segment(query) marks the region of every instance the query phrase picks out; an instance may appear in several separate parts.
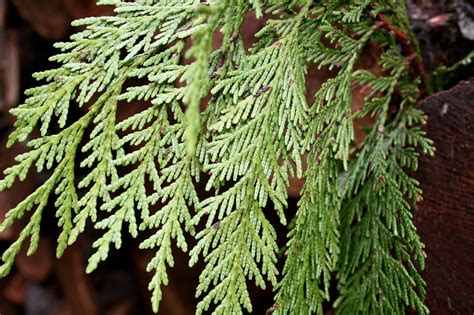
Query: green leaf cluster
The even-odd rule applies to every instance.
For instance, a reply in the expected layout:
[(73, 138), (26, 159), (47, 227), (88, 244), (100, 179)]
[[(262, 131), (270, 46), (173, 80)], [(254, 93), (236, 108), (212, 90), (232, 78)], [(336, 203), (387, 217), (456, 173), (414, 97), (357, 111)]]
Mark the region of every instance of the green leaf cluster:
[[(54, 201), (59, 232), (57, 254), (59, 258), (89, 225), (100, 231), (86, 270), (91, 273), (113, 248), (120, 248), (125, 234), (144, 237), (139, 247), (156, 252), (147, 269), (154, 274), (150, 286), (153, 309), (158, 312), (162, 285), (168, 284), (167, 268), (174, 266), (173, 247), (190, 252), (190, 265), (202, 259), (205, 263), (197, 289), (197, 313), (240, 314), (254, 310), (248, 288), (250, 280), (264, 290), (269, 284), (275, 291), (275, 305), (269, 310), (281, 314), (323, 314), (323, 303), (331, 301), (330, 284), (336, 282), (339, 295), (334, 302), (338, 314), (404, 314), (409, 307), (421, 314), (429, 313), (424, 302), (425, 285), (418, 271), (423, 268), (425, 255), (409, 209), (422, 197), (418, 184), (406, 171), (416, 170), (419, 152), (433, 154), (433, 146), (419, 126), (427, 119), (416, 107), (421, 79), (412, 70), (411, 61), (419, 56), (404, 56), (397, 35), (379, 22), (380, 13), (387, 17), (394, 28), (411, 35), (403, 0), (358, 1), (261, 0), (141, 0), (136, 1), (102, 0), (98, 4), (115, 6), (115, 15), (83, 19), (73, 23), (84, 30), (72, 36), (70, 42), (56, 44), (61, 52), (52, 58), (60, 67), (34, 75), (44, 85), (28, 90), (26, 102), (11, 111), (17, 120), (8, 145), (26, 140), (29, 150), (16, 158), (17, 164), (4, 171), (0, 192), (27, 178), (30, 171), (47, 172), (50, 178), (8, 213), (0, 228), (4, 232), (18, 219), (31, 213), (29, 222), (12, 245), (3, 254), (0, 275), (7, 275), (23, 243), (30, 239), (29, 254), (38, 248), (41, 219), (49, 201)], [(290, 218), (292, 225), (287, 238), (284, 269), (277, 268), (279, 252), (276, 229), (270, 221), (272, 207), (284, 226)], [(309, 67), (329, 68), (335, 75), (325, 81), (309, 103), (307, 81)], [(266, 21), (249, 50), (242, 40), (242, 26), (251, 13)], [(288, 190), (291, 177), (306, 178), (295, 217), (288, 218)], [(361, 67), (359, 61), (366, 50), (375, 47), (381, 51), (377, 73)], [(355, 143), (354, 120), (371, 116), (374, 122), (362, 143)], [(361, 111), (352, 111), (354, 87), (360, 85), (368, 90)], [(118, 122), (117, 111), (139, 104), (140, 111)], [(202, 199), (195, 189), (200, 184), (213, 196)], [(198, 243), (189, 250), (187, 236), (195, 237)], [(77, 107), (84, 115), (72, 118), (70, 110)]]

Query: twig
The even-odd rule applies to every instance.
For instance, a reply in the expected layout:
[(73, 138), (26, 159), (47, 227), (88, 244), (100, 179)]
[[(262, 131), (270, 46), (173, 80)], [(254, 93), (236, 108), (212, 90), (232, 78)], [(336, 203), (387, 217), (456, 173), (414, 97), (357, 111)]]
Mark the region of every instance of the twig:
[[(376, 16), (378, 20), (375, 25), (375, 27), (384, 29), (395, 35), (394, 36), (405, 46), (407, 52), (406, 61), (410, 64), (414, 64), (415, 69), (420, 76), (422, 80), (423, 89), (422, 90), (422, 95), (429, 94), (430, 87), (427, 80), (425, 68), (423, 62), (418, 55), (416, 50), (409, 36), (395, 25), (391, 23), (387, 17), (383, 13), (379, 12)], [(373, 2), (371, 6), (372, 10), (374, 7)]]
[(407, 61), (411, 62), (412, 60), (416, 68), (416, 69), (421, 76), (424, 76), (425, 70), (423, 63), (417, 55), (416, 51), (412, 44), (410, 37), (396, 26), (389, 21), (383, 13), (378, 13), (377, 17), (379, 21), (377, 22), (376, 26), (383, 28), (394, 34), (399, 41), (404, 44), (407, 49)]

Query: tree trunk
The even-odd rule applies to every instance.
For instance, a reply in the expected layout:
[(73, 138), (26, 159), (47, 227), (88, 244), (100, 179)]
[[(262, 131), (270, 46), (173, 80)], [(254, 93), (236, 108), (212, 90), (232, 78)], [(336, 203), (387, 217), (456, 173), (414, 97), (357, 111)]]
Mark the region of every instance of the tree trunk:
[(424, 276), (427, 286), (427, 302), (432, 314), (474, 314), (474, 301), (472, 297), (474, 289), (474, 162), (474, 77), (467, 81), (463, 81), (450, 90), (438, 93), (422, 101), (420, 106), (430, 116), (425, 128), (430, 138), (435, 142), (436, 152), (434, 157), (422, 157), (420, 170), (416, 175), (421, 184), (424, 199), (414, 211), (417, 226), (425, 244), (428, 258)]

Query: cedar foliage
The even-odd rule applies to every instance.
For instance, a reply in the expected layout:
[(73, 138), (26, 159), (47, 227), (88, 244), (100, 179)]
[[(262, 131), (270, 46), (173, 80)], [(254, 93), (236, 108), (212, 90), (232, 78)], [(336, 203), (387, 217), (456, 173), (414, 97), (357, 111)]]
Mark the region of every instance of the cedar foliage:
[[(11, 111), (17, 120), (8, 144), (26, 140), (30, 150), (16, 157), (17, 164), (7, 169), (0, 183), (0, 192), (27, 178), (29, 171), (47, 172), (50, 178), (7, 214), (0, 231), (8, 229), (16, 220), (30, 213), (30, 219), (18, 238), (3, 254), (0, 275), (7, 275), (22, 245), (29, 240), (29, 255), (38, 247), (41, 217), (49, 200), (55, 200), (57, 222), (60, 232), (56, 256), (60, 257), (67, 246), (75, 242), (88, 224), (103, 232), (93, 245), (95, 250), (86, 269), (90, 273), (107, 257), (111, 247), (120, 248), (123, 233), (150, 235), (139, 247), (157, 252), (147, 267), (154, 275), (151, 284), (153, 309), (158, 312), (162, 285), (168, 284), (167, 269), (173, 266), (172, 245), (189, 252), (191, 266), (201, 259), (206, 263), (197, 288), (197, 313), (236, 314), (253, 311), (247, 285), (250, 280), (263, 289), (270, 285), (275, 291), (275, 305), (269, 310), (281, 314), (323, 314), (322, 303), (330, 300), (329, 283), (335, 278), (339, 294), (334, 303), (338, 314), (404, 314), (407, 308), (426, 315), (425, 285), (418, 271), (423, 268), (425, 253), (412, 221), (410, 207), (421, 198), (421, 191), (407, 170), (416, 170), (419, 152), (433, 154), (433, 146), (419, 127), (427, 118), (414, 106), (420, 97), (419, 56), (402, 0), (311, 1), (305, 0), (212, 0), (204, 2), (193, 0), (100, 0), (98, 4), (115, 6), (115, 16), (87, 18), (73, 23), (85, 29), (71, 37), (71, 41), (55, 45), (62, 51), (52, 58), (60, 67), (34, 75), (44, 84), (27, 91), (28, 101)], [(304, 176), (306, 180), (288, 238), (284, 270), (277, 270), (278, 251), (277, 236), (264, 208), (271, 203), (282, 224), (286, 224), (289, 176)], [(336, 70), (336, 75), (326, 81), (316, 93), (314, 104), (307, 104), (306, 73), (311, 64)], [(250, 51), (244, 48), (240, 31), (247, 14), (271, 15)], [(358, 67), (361, 55), (368, 45), (380, 47), (382, 76)], [(375, 121), (362, 144), (354, 144), (354, 119), (371, 116)], [(149, 104), (144, 110), (119, 122), (116, 117), (118, 107), (137, 100)], [(369, 87), (362, 110), (352, 112), (352, 89), (356, 84)], [(215, 195), (201, 201), (195, 189), (202, 173), (210, 174), (204, 186)], [(84, 115), (73, 121), (68, 112), (72, 106), (84, 107)], [(222, 32), (223, 42), (216, 50), (212, 47), (216, 32)], [(189, 250), (185, 235), (196, 236), (197, 245)], [(307, 169), (303, 168), (302, 155), (309, 151)], [(210, 95), (206, 110), (200, 111), (200, 103)], [(76, 176), (78, 167), (88, 171), (85, 177)], [(39, 126), (39, 135), (31, 134)], [(184, 45), (191, 38), (191, 48)], [(196, 231), (199, 222), (205, 227)]]

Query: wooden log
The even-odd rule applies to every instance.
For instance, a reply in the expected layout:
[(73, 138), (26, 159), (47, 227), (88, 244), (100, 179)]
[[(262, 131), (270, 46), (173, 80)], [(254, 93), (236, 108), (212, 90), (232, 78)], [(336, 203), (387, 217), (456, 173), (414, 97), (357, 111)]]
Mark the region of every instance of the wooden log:
[(463, 81), (450, 90), (439, 93), (427, 98), (420, 103), (421, 108), (429, 115), (429, 120), (425, 128), (430, 138), (435, 142), (436, 152), (434, 157), (421, 157), (420, 171), (416, 174), (424, 193), (424, 200), (415, 209), (414, 213), (417, 226), (422, 239), (425, 244), (428, 257), (424, 277), (427, 283), (427, 303), (433, 314), (474, 314), (474, 300), (472, 296), (474, 289), (474, 136), (474, 77), (467, 81)]

